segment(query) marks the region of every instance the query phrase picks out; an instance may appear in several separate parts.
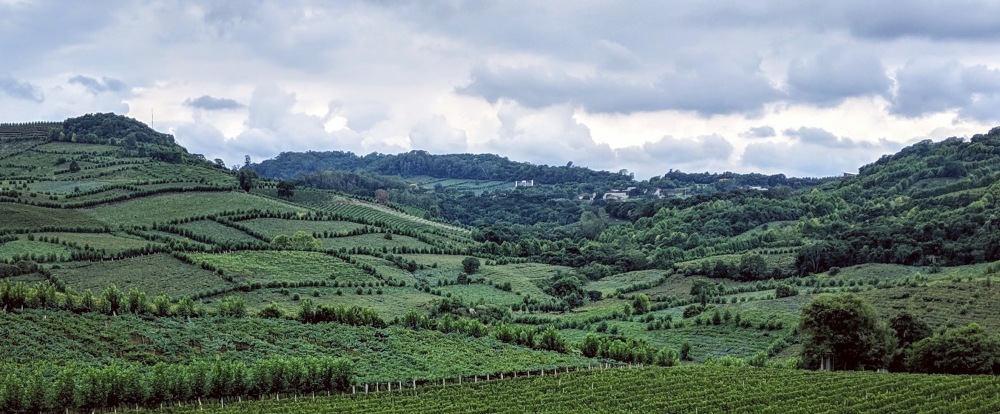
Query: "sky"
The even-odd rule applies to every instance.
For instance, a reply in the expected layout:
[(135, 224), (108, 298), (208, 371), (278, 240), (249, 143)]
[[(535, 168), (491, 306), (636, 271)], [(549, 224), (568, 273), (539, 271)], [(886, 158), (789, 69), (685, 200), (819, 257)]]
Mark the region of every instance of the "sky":
[(88, 2), (0, 0), (0, 122), (61, 119), (97, 112), (123, 113), (171, 134), (190, 151), (234, 165), (249, 155), (256, 163), (285, 151), (327, 150), (396, 153), (417, 149), (435, 153), (496, 153), (517, 161), (633, 172), (638, 179), (661, 175), (672, 169), (688, 172), (756, 172), (794, 176), (838, 176), (918, 141), (984, 133), (1000, 123), (1000, 3), (993, 1), (831, 1), (589, 1), (393, 0), (359, 1), (162, 0)]

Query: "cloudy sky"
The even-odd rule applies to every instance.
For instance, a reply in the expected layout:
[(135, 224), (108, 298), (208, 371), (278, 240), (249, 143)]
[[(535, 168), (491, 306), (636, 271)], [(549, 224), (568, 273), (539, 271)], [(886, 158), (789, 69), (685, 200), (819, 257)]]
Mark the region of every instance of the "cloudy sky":
[(554, 165), (567, 163), (615, 171), (625, 168), (644, 179), (674, 169), (691, 172), (753, 171), (801, 176), (840, 175), (918, 140), (982, 134), (1000, 123), (1000, 7), (996, 1), (854, 1), (560, 1), (419, 0), (337, 1), (116, 1), (88, 2), (0, 0), (0, 121), (57, 120), (99, 111), (126, 114), (170, 133), (190, 151), (233, 164), (249, 154), (256, 162), (284, 151), (329, 150), (394, 153), (420, 148), (433, 153), (492, 152), (517, 160)]

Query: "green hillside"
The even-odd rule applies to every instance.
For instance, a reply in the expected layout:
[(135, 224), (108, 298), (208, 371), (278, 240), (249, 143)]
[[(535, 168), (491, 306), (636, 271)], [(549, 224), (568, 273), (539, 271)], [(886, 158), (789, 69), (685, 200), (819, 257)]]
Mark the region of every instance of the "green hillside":
[[(0, 408), (12, 412), (67, 408), (81, 409), (264, 394), (343, 390), (350, 384), (482, 376), (508, 372), (590, 366), (604, 363), (653, 365), (748, 364), (779, 369), (744, 372), (774, 383), (809, 374), (835, 385), (851, 380), (793, 370), (808, 338), (799, 327), (803, 307), (821, 295), (850, 293), (871, 304), (884, 325), (911, 316), (922, 323), (920, 332), (944, 334), (976, 322), (1000, 345), (1000, 296), (992, 281), (1000, 268), (994, 223), (1000, 128), (966, 141), (923, 142), (862, 168), (858, 177), (820, 180), (757, 175), (669, 173), (648, 181), (576, 167), (537, 167), (496, 157), (407, 155), (362, 157), (341, 153), (285, 154), (270, 166), (289, 166), (305, 155), (350, 172), (308, 171), (297, 180), (261, 178), (248, 168), (229, 170), (175, 144), (173, 138), (126, 117), (96, 113), (59, 123), (0, 124), (0, 330), (6, 339), (0, 364)], [(711, 382), (717, 372), (693, 367), (675, 370), (644, 369), (636, 372), (653, 388), (677, 375)], [(243, 410), (324, 410), (333, 406), (361, 410), (378, 396), (317, 402), (318, 406), (254, 405)], [(927, 387), (931, 377), (892, 376), (880, 385), (886, 394), (910, 399), (900, 384)], [(620, 185), (635, 186), (631, 200), (618, 203), (576, 196)], [(551, 385), (524, 380), (502, 390), (531, 396)], [(700, 186), (698, 193), (657, 198), (651, 190)], [(649, 402), (710, 410), (714, 407), (657, 399), (647, 392)], [(506, 185), (534, 173), (539, 185), (515, 189)], [(893, 370), (911, 369), (904, 351), (895, 356)], [(596, 383), (583, 373), (565, 377), (586, 387)], [(599, 383), (617, 384), (624, 370), (609, 372)], [(704, 389), (691, 385), (676, 393), (694, 398)], [(1000, 373), (1000, 354), (981, 365)], [(457, 167), (471, 159), (483, 161), (478, 170)], [(417, 408), (436, 400), (416, 399), (402, 404)], [(451, 389), (425, 391), (454, 399)], [(734, 407), (757, 407), (734, 397)], [(868, 407), (856, 400), (848, 408)]]

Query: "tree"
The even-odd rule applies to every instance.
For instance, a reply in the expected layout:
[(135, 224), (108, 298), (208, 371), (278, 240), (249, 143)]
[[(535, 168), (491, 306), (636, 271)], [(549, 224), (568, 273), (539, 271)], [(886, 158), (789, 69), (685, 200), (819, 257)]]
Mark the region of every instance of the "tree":
[(740, 262), (740, 267), (739, 271), (741, 280), (761, 280), (766, 278), (767, 272), (767, 264), (765, 260), (761, 255), (755, 254), (746, 254), (741, 257)]
[(322, 241), (303, 231), (297, 231), (294, 235), (290, 236), (283, 234), (279, 234), (272, 239), (271, 244), (275, 249), (292, 250), (318, 250), (322, 248)]
[(462, 262), (463, 269), (465, 273), (470, 274), (474, 274), (479, 270), (480, 266), (480, 259), (473, 257), (466, 257)]
[(906, 366), (910, 371), (926, 373), (961, 374), (1000, 374), (1000, 337), (989, 333), (978, 324), (973, 323), (965, 326), (948, 330), (942, 334), (923, 339), (914, 344), (910, 353), (906, 360)]
[(685, 361), (692, 361), (693, 359), (691, 354), (692, 346), (689, 342), (685, 341), (681, 345), (679, 353), (679, 359)]
[(375, 196), (377, 200), (381, 203), (388, 203), (390, 199), (389, 192), (384, 189), (377, 189), (375, 192)]
[(78, 172), (82, 169), (81, 168), (79, 164), (76, 160), (74, 160), (70, 163), (69, 167), (69, 171), (74, 173)]
[(289, 199), (293, 198), (295, 186), (294, 182), (286, 180), (281, 180), (277, 185), (277, 196), (282, 197)]
[(781, 298), (795, 296), (799, 294), (798, 290), (792, 286), (786, 283), (782, 283), (777, 285), (775, 291), (775, 298)]
[(565, 339), (555, 328), (551, 326), (544, 331), (543, 331), (539, 339), (538, 346), (542, 349), (564, 353), (567, 351), (567, 344)]
[(709, 298), (713, 297), (720, 293), (723, 289), (721, 284), (716, 284), (707, 280), (702, 279), (693, 281), (690, 294), (699, 300), (699, 302), (703, 305), (707, 304)]
[(827, 294), (819, 295), (803, 308), (799, 329), (803, 336), (802, 363), (809, 369), (819, 369), (824, 358), (832, 358), (832, 367), (836, 370), (876, 369), (887, 367), (896, 345), (894, 333), (884, 321), (880, 319), (873, 307), (862, 299), (850, 293), (837, 295)]
[(239, 184), (240, 188), (247, 192), (248, 192), (252, 189), (254, 182), (258, 177), (257, 173), (255, 171), (248, 168), (243, 168), (237, 173), (237, 177)]
[(640, 293), (635, 298), (632, 305), (634, 309), (636, 314), (640, 315), (649, 312), (651, 306), (651, 302), (648, 296), (644, 294)]
[(932, 335), (933, 331), (927, 323), (915, 317), (908, 312), (904, 311), (890, 321), (890, 326), (895, 332), (897, 344), (897, 351), (890, 365), (889, 369), (894, 372), (906, 371), (905, 362), (906, 357), (910, 352), (913, 344)]

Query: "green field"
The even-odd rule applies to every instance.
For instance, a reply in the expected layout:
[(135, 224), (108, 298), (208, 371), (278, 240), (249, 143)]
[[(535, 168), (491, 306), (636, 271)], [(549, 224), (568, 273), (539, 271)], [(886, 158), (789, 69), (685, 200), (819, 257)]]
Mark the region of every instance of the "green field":
[(301, 220), (293, 220), (264, 218), (240, 221), (239, 224), (245, 226), (253, 231), (267, 235), (270, 239), (280, 234), (284, 234), (291, 235), (299, 231), (303, 231), (310, 234), (317, 233), (330, 232), (334, 234), (343, 234), (365, 227), (363, 225), (356, 223), (341, 221), (323, 221)]
[(211, 272), (188, 265), (166, 254), (155, 254), (125, 259), (90, 263), (70, 263), (52, 271), (54, 275), (66, 282), (68, 286), (79, 292), (89, 288), (96, 293), (100, 293), (113, 283), (124, 292), (136, 288), (145, 292), (150, 296), (164, 294), (177, 298), (208, 290), (230, 287), (234, 285)]
[(88, 209), (81, 210), (95, 219), (112, 226), (148, 226), (154, 223), (163, 223), (192, 216), (197, 216), (242, 210), (257, 209), (281, 212), (297, 212), (306, 210), (282, 202), (238, 192), (187, 192), (189, 193), (167, 194), (141, 198)]
[(392, 235), (391, 239), (386, 239), (385, 235), (376, 233), (345, 237), (327, 238), (322, 239), (324, 248), (335, 249), (350, 249), (355, 248), (380, 249), (387, 249), (390, 251), (395, 248), (426, 249), (431, 248), (432, 246), (414, 238), (401, 235)]
[(1000, 410), (1000, 381), (995, 377), (941, 376), (855, 372), (831, 373), (745, 368), (703, 367), (680, 367), (676, 368), (630, 368), (582, 370), (565, 374), (525, 377), (513, 379), (471, 382), (467, 379), (460, 385), (454, 380), (444, 386), (436, 383), (397, 391), (358, 395), (274, 399), (202, 406), (191, 405), (154, 411), (159, 412), (269, 413), (292, 412), (410, 413), (580, 413), (660, 412), (695, 413), (751, 412), (771, 413), (932, 412), (994, 413)]
[(311, 287), (267, 288), (248, 292), (234, 292), (230, 294), (243, 298), (251, 311), (257, 311), (273, 302), (288, 315), (296, 315), (301, 308), (302, 301), (307, 299), (318, 305), (343, 306), (359, 306), (375, 309), (383, 318), (390, 320), (401, 317), (411, 310), (426, 311), (432, 301), (440, 298), (409, 287), (395, 287), (389, 286), (361, 288), (364, 293), (356, 294), (357, 288), (342, 286), (334, 287), (329, 286)]
[(639, 284), (652, 283), (665, 276), (665, 272), (658, 270), (647, 270), (643, 271), (632, 272), (609, 276), (597, 281), (588, 284), (586, 289), (600, 291), (606, 296), (612, 294), (620, 289)]
[(179, 228), (189, 231), (195, 235), (205, 237), (214, 242), (219, 243), (244, 242), (254, 242), (259, 240), (252, 236), (238, 229), (224, 225), (213, 220), (200, 220), (178, 225)]
[(148, 245), (158, 246), (160, 243), (152, 243), (148, 240), (124, 233), (119, 234), (97, 233), (39, 233), (40, 236), (45, 236), (58, 239), (59, 241), (77, 245), (82, 248), (88, 247), (93, 249), (107, 252), (109, 254), (113, 254), (129, 250), (140, 249)]
[(103, 227), (104, 223), (80, 211), (39, 207), (20, 204), (6, 203), (0, 203), (0, 217), (4, 217), (0, 222), (0, 230), (27, 229), (39, 229), (47, 227)]
[(29, 256), (36, 257), (36, 260), (43, 261), (53, 256), (65, 260), (69, 257), (71, 251), (69, 248), (56, 244), (38, 241), (31, 241), (24, 239), (21, 239), (0, 244), (0, 261), (12, 260), (16, 257), (24, 257)]
[(219, 254), (193, 254), (189, 256), (197, 263), (207, 263), (224, 270), (227, 275), (248, 281), (288, 281), (292, 282), (329, 280), (346, 281), (370, 281), (375, 280), (357, 268), (335, 257), (317, 252), (291, 251), (243, 251)]

